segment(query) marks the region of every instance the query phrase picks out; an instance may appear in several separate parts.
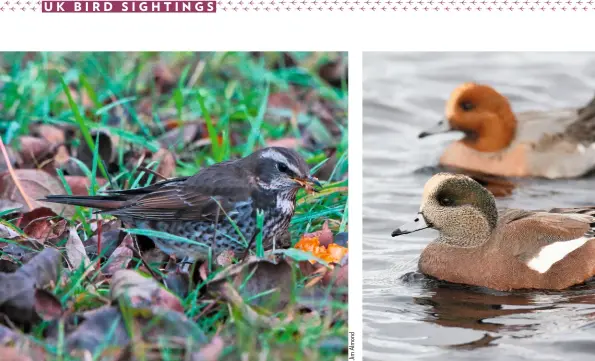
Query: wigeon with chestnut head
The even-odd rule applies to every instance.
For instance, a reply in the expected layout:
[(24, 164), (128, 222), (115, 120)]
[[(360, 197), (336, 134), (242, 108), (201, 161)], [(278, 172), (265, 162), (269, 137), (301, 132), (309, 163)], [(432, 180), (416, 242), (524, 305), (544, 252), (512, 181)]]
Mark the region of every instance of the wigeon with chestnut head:
[(454, 90), (446, 104), (446, 121), (442, 121), (435, 127), (421, 133), (420, 138), (435, 134), (453, 131), (464, 132), (464, 138), (449, 145), (440, 158), (440, 164), (495, 175), (518, 177), (573, 178), (581, 176), (595, 168), (595, 99), (583, 109), (563, 109), (543, 112), (537, 111), (514, 113), (508, 99), (490, 86), (473, 83), (465, 83)]

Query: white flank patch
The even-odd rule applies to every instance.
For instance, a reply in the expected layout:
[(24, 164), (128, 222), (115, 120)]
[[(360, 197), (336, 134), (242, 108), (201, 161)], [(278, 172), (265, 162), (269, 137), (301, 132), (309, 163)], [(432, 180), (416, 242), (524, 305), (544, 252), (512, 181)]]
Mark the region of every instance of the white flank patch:
[(542, 248), (537, 255), (527, 262), (528, 267), (542, 274), (548, 271), (552, 266), (552, 265), (561, 260), (573, 251), (577, 249), (594, 238), (585, 237), (581, 237), (573, 240), (557, 242), (553, 243)]

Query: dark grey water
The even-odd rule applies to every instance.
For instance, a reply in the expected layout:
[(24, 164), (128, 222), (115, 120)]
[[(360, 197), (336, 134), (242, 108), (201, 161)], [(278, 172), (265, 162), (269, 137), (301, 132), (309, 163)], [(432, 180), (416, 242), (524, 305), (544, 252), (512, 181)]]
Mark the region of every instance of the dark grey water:
[[(506, 293), (436, 284), (418, 275), (403, 276), (417, 270), (417, 258), (426, 245), (437, 233), (429, 230), (395, 238), (390, 237), (391, 231), (414, 216), (419, 207), (423, 185), (434, 172), (440, 153), (449, 142), (460, 137), (454, 134), (417, 139), (417, 133), (442, 119), (445, 100), (455, 87), (465, 81), (486, 82), (510, 98), (515, 111), (551, 109), (586, 105), (595, 92), (595, 53), (364, 53), (364, 199), (364, 347), (366, 360), (420, 359), (427, 360), (582, 360), (595, 358), (595, 283), (565, 292), (540, 292)], [(595, 177), (585, 179), (552, 181), (540, 180), (515, 180), (512, 195), (497, 199), (500, 206), (533, 209), (595, 205)]]

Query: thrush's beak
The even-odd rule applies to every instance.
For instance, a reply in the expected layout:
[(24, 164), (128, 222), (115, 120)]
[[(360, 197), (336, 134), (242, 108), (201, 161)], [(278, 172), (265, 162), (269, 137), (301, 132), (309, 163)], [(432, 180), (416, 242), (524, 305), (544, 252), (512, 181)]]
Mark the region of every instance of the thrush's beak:
[(308, 176), (307, 180), (309, 183), (314, 185), (319, 188), (322, 188), (322, 185), (316, 177), (309, 175), (311, 176)]
[(316, 177), (309, 175), (311, 176), (309, 176), (305, 178), (293, 178), (294, 181), (307, 190), (311, 190), (317, 192), (319, 191), (313, 187), (313, 185), (319, 188), (322, 188), (322, 186), (318, 179)]
[(450, 126), (449, 122), (447, 120), (443, 120), (433, 127), (422, 132), (418, 135), (418, 138), (423, 138), (432, 135), (454, 131)]
[(392, 232), (392, 237), (394, 237), (414, 232), (425, 229), (431, 227), (427, 223), (424, 217), (420, 212), (418, 214), (414, 221), (405, 224), (401, 226)]

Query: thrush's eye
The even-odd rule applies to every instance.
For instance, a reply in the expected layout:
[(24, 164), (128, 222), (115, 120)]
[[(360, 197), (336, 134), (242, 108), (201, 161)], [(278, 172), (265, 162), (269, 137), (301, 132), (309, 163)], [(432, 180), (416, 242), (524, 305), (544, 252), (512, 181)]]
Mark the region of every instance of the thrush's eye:
[(473, 109), (474, 107), (474, 106), (471, 102), (465, 101), (460, 103), (460, 106), (463, 111), (469, 111)]
[(286, 164), (282, 163), (277, 163), (277, 167), (280, 172), (287, 173), (289, 169)]

